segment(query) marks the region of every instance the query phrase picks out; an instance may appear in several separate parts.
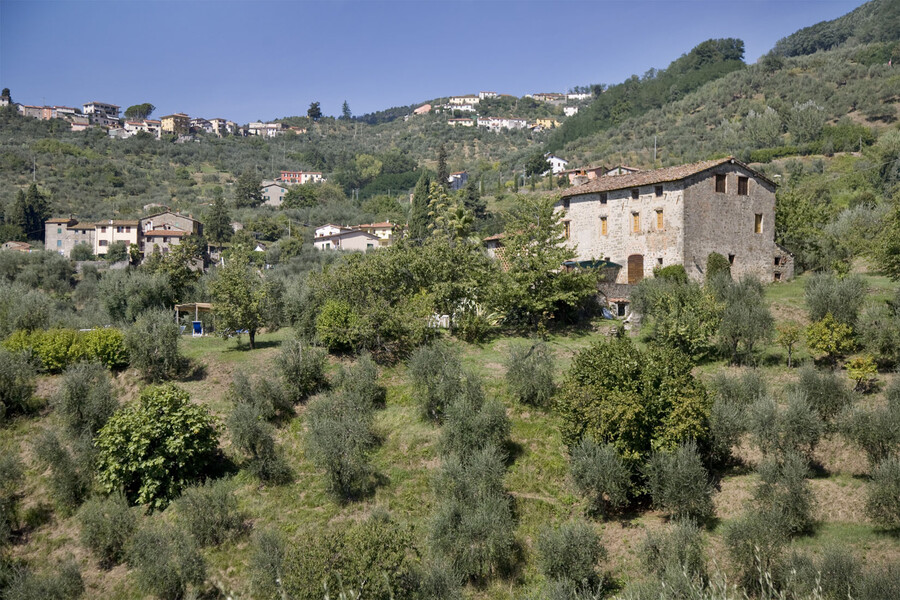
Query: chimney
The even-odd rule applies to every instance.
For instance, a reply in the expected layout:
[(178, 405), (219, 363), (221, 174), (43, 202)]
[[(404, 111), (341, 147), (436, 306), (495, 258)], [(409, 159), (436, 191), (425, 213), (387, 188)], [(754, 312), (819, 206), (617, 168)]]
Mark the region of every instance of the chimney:
[(588, 183), (589, 179), (587, 175), (583, 174), (579, 174), (572, 177), (572, 186), (579, 186)]

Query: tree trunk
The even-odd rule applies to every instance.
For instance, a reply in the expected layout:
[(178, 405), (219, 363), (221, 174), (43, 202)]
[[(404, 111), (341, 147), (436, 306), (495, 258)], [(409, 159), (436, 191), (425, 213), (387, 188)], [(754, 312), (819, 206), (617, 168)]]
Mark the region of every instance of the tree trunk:
[(251, 350), (255, 349), (255, 340), (256, 330), (255, 328), (251, 328), (250, 330), (249, 328), (249, 342), (250, 348)]

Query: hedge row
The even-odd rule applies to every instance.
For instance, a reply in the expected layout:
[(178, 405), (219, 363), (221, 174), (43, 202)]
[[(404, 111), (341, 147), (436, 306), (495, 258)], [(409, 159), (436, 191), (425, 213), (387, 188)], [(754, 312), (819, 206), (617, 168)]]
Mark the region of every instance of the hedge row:
[(128, 365), (128, 354), (125, 346), (123, 331), (113, 328), (105, 328), (83, 332), (72, 329), (58, 329), (27, 331), (21, 330), (14, 332), (3, 342), (3, 346), (10, 351), (16, 352), (27, 351), (40, 360), (41, 366), (46, 372), (57, 373), (63, 371), (68, 365), (84, 360), (90, 360), (100, 362), (110, 369), (122, 368)]

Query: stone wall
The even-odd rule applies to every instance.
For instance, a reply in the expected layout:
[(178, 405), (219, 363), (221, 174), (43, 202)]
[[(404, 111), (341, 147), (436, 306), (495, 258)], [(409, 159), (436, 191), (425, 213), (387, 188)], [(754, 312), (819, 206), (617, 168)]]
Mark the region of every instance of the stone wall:
[[(732, 261), (732, 276), (736, 279), (746, 276), (754, 276), (764, 283), (773, 281), (774, 257), (783, 253), (774, 243), (774, 221), (775, 195), (773, 186), (736, 164), (723, 164), (716, 168), (687, 178), (685, 184), (684, 267), (693, 279), (703, 279), (709, 253), (717, 252)], [(725, 174), (726, 193), (715, 192), (716, 174)], [(738, 176), (748, 177), (748, 195), (738, 195)], [(762, 215), (761, 231), (756, 233), (756, 215)]]

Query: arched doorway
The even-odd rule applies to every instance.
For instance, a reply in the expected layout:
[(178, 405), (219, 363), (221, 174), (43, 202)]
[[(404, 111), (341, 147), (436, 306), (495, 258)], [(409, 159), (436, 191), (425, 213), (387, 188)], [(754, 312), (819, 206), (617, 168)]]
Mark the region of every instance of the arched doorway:
[(627, 260), (627, 276), (629, 285), (634, 285), (638, 283), (643, 279), (644, 269), (644, 259), (643, 255), (634, 254), (636, 255), (630, 255)]

